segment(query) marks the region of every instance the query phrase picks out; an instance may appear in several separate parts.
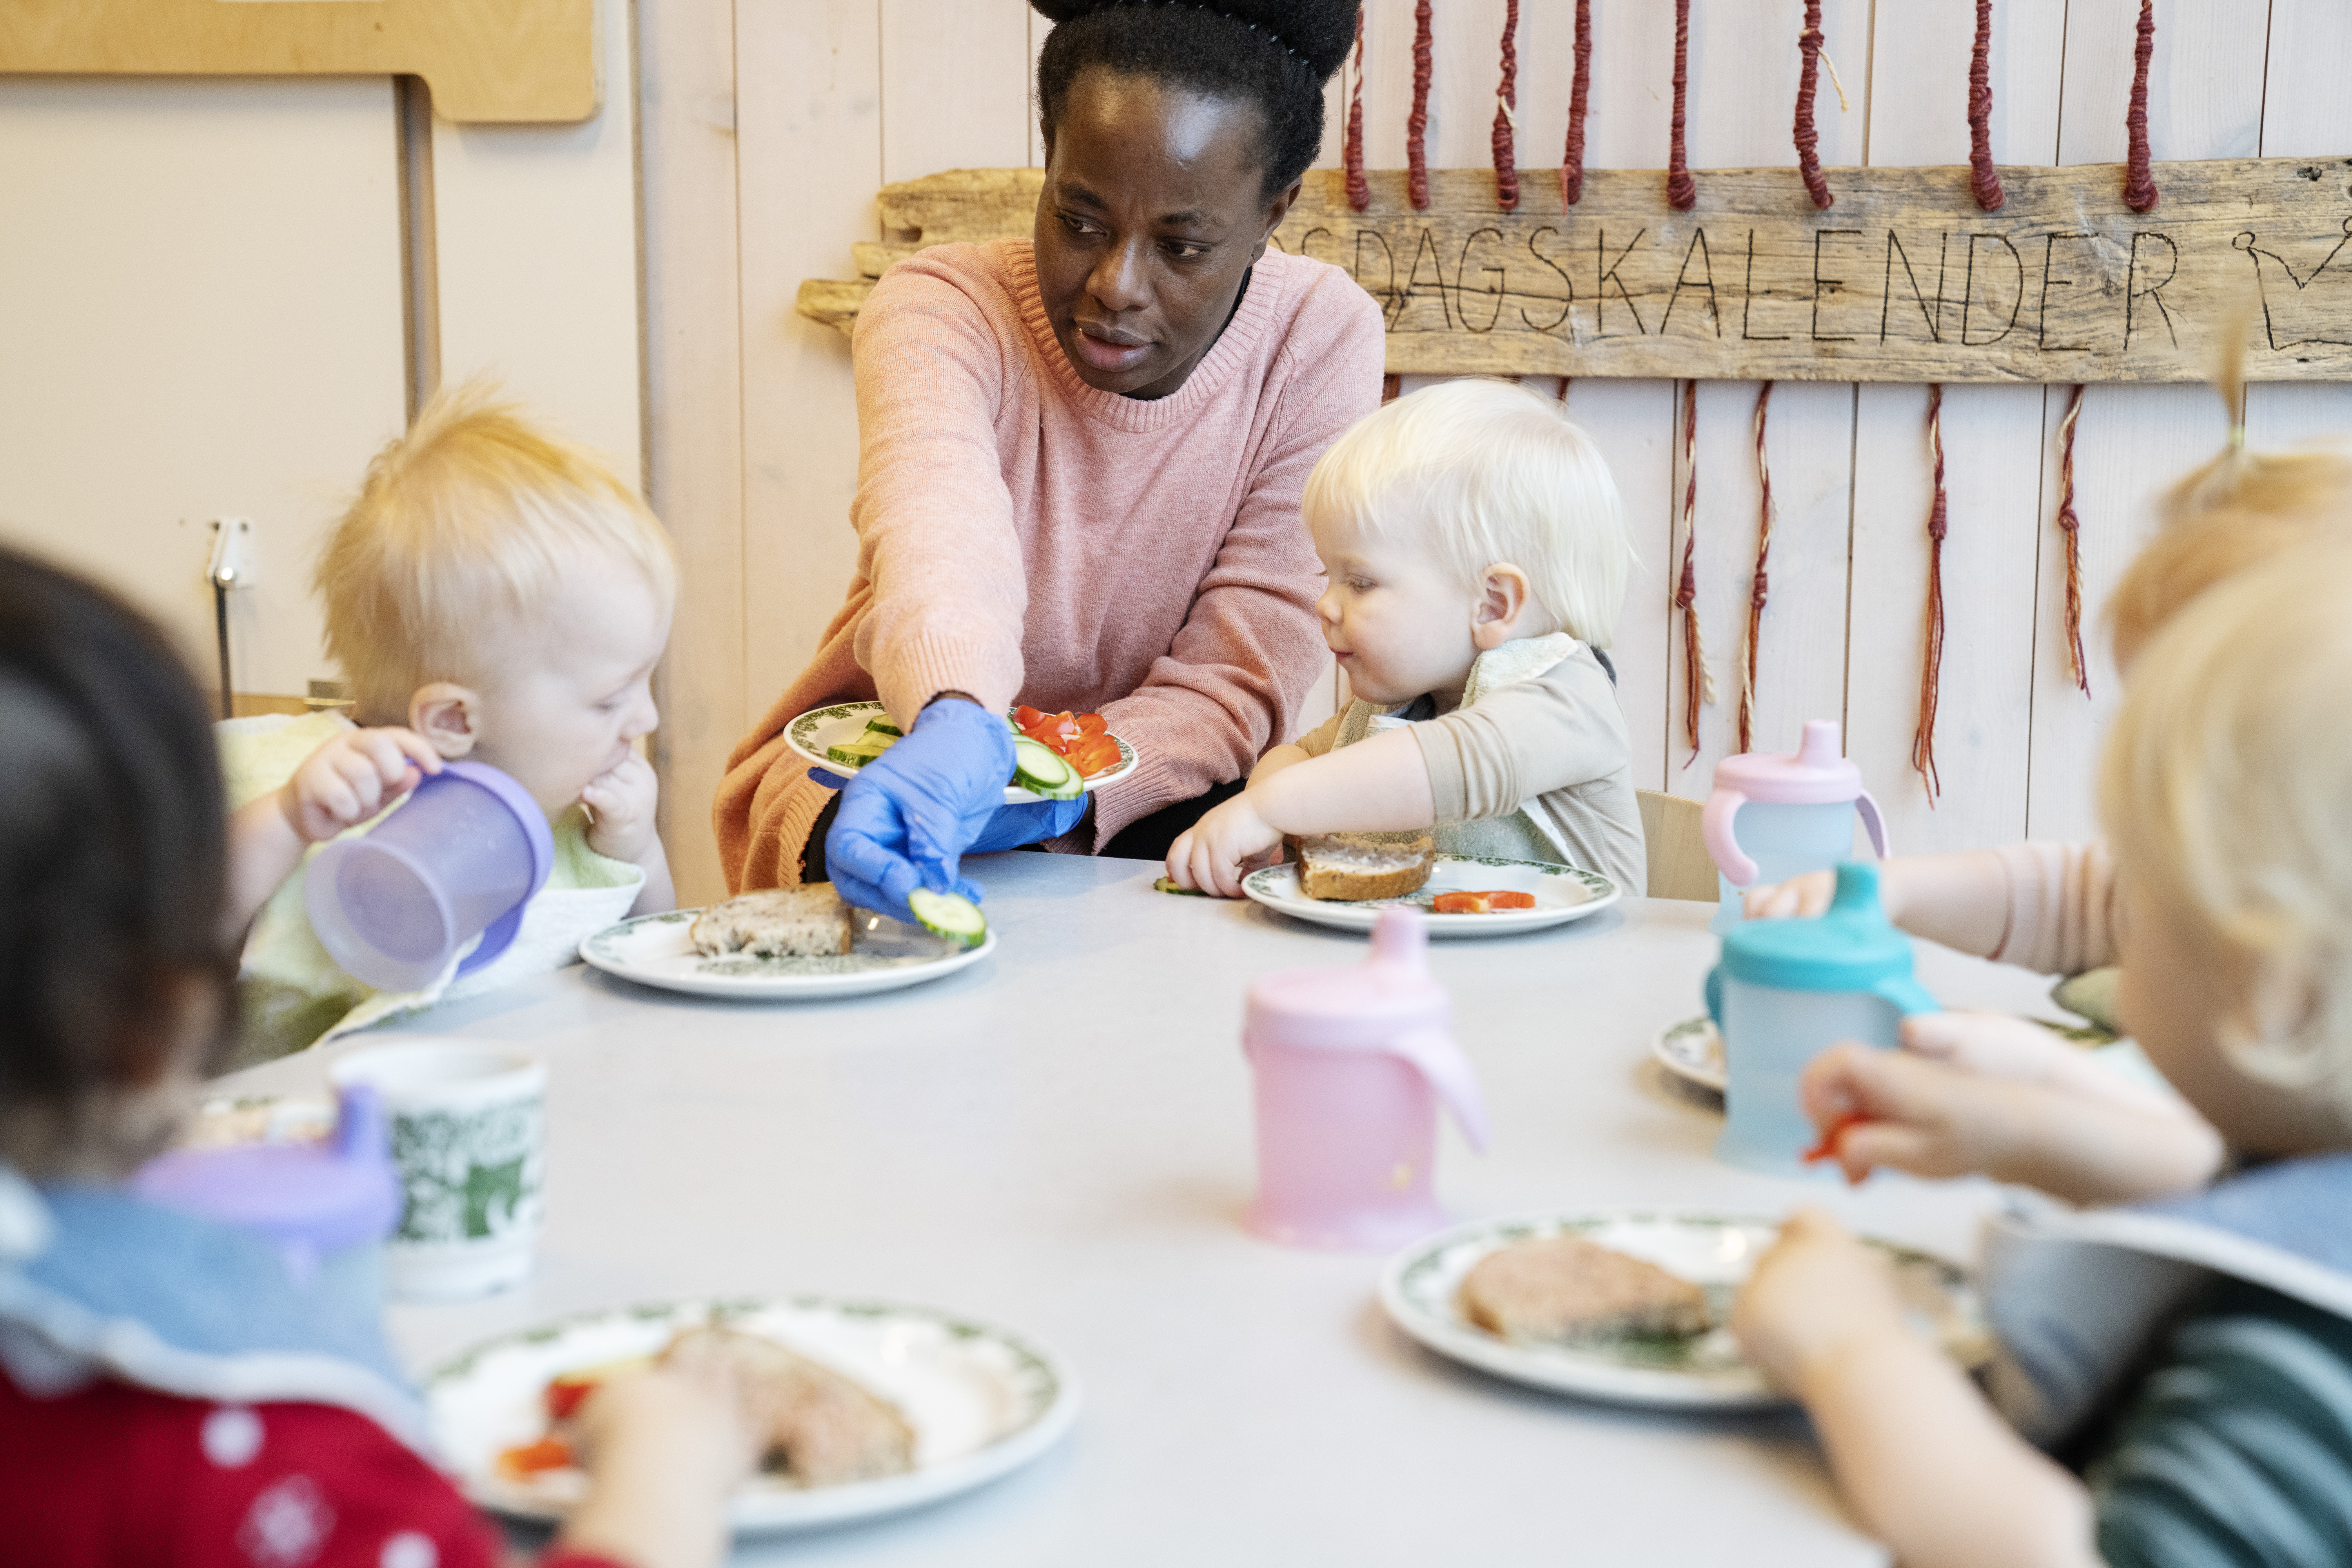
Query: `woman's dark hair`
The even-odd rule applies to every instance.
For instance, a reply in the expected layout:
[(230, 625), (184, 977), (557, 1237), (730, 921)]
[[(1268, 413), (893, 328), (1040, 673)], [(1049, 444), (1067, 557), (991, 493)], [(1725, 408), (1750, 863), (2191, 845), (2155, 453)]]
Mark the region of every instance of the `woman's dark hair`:
[(1204, 95), (1257, 105), (1266, 127), (1262, 190), (1269, 195), (1297, 182), (1314, 163), (1324, 135), (1324, 87), (1352, 47), (1359, 7), (1356, 0), (1220, 0), (1198, 5), (1190, 0), (1031, 0), (1035, 10), (1056, 23), (1039, 55), (1037, 84), (1041, 128), (1050, 145), (1071, 85), (1089, 68), (1150, 79)]
[(190, 677), (156, 627), (103, 591), (68, 574), (0, 550), (0, 1110), (13, 1121), (36, 1110), (73, 1127), (94, 1089), (142, 1085), (167, 1063), (190, 979), (226, 988), (235, 976), (235, 948), (224, 931), (226, 837), (223, 787), (210, 723)]

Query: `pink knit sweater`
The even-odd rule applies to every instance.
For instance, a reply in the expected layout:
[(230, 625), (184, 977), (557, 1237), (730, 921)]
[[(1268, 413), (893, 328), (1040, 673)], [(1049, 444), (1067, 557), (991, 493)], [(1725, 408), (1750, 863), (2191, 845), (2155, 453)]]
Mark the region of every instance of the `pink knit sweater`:
[(852, 519), (860, 538), (858, 573), (815, 658), (732, 754), (713, 819), (731, 888), (795, 882), (803, 843), (828, 793), (810, 784), (780, 732), (793, 715), (829, 701), (877, 696), (902, 725), (940, 690), (965, 690), (987, 705), (1098, 711), (1142, 753), (1138, 773), (1097, 795), (1090, 846), (1159, 807), (1244, 775), (1262, 751), (1286, 737), (1326, 652), (1314, 616), (1318, 564), (1297, 511), (1306, 477), (1329, 442), (1378, 405), (1385, 341), (1378, 306), (1338, 268), (1269, 249), (1220, 339), (1175, 395), (1140, 402), (1087, 386), (1069, 365), (1044, 314), (1029, 241), (934, 247), (891, 268), (861, 309), (854, 343), (862, 452)]

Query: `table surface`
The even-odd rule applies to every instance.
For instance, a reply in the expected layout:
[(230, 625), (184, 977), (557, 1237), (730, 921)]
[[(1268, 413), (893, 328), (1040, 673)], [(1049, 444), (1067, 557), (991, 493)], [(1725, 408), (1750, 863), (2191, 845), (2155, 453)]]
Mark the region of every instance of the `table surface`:
[[(979, 1493), (891, 1521), (740, 1544), (738, 1563), (1015, 1565), (1637, 1562), (1647, 1565), (1883, 1563), (1842, 1512), (1801, 1415), (1673, 1415), (1579, 1402), (1496, 1381), (1426, 1352), (1391, 1326), (1375, 1300), (1380, 1257), (1297, 1251), (1254, 1238), (1238, 1220), (1255, 1182), (1250, 1082), (1238, 1043), (1245, 984), (1268, 969), (1360, 961), (1366, 939), (1297, 923), (1257, 907), (1156, 893), (1152, 863), (1012, 853), (968, 860), (1001, 942), (993, 956), (941, 981), (869, 998), (801, 1005), (721, 1003), (639, 988), (578, 965), (394, 1027), (520, 1047), (551, 1064), (547, 1223), (532, 1281), (467, 1305), (393, 1309), (394, 1343), (419, 1368), (488, 1336), (577, 1310), (691, 1295), (814, 1292), (927, 1302), (998, 1321), (1053, 1344), (1076, 1364), (1087, 1401), (1072, 1435), (1039, 1463)], [(1819, 1200), (1871, 1233), (1966, 1258), (1991, 1187), (1875, 1177), (1861, 1190), (1744, 1173), (1712, 1158), (1720, 1112), (1652, 1066), (1647, 1046), (1660, 1026), (1698, 1012), (1711, 905), (1634, 899), (1581, 921), (1522, 937), (1432, 942), (1432, 969), (1453, 994), (1457, 1036), (1481, 1073), (1495, 1127), (1485, 1156), (1444, 1133), (1436, 1188), (1458, 1217), (1640, 1204), (1778, 1214)], [(2048, 1013), (2043, 980), (1921, 944), (1921, 978), (1947, 1002)], [(225, 1079), (229, 1093), (315, 1090), (331, 1058), (383, 1032)]]

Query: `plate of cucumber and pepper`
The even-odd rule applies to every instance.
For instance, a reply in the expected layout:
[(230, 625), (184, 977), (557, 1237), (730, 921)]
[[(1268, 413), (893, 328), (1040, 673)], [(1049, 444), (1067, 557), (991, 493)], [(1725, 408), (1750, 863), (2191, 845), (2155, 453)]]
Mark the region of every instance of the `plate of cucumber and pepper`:
[[(1139, 764), (1139, 755), (1130, 743), (1111, 732), (1099, 714), (1049, 713), (1023, 705), (1005, 716), (1013, 743), (1014, 767), (1003, 796), (1006, 805), (1074, 797), (1130, 774)], [(902, 731), (877, 700), (831, 704), (800, 714), (786, 725), (785, 737), (793, 752), (814, 764), (842, 775), (852, 775), (902, 738)]]

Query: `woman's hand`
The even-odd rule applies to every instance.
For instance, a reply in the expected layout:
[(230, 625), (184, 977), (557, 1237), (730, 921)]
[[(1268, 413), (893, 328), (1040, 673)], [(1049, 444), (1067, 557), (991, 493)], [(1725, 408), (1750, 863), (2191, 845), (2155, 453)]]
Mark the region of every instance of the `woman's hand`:
[(1013, 741), (1003, 719), (969, 700), (943, 696), (924, 708), (905, 737), (859, 770), (843, 790), (836, 816), (824, 845), (827, 869), (845, 901), (913, 923), (906, 897), (918, 888), (957, 892), (977, 903), (984, 896), (978, 885), (959, 876), (961, 857), (982, 835), (1003, 804), (1003, 795), (1013, 772)]
[(1781, 1388), (1801, 1398), (1811, 1377), (1838, 1358), (1880, 1336), (1905, 1333), (1900, 1304), (1885, 1265), (1822, 1209), (1807, 1207), (1790, 1215), (1773, 1247), (1759, 1260), (1735, 1301), (1730, 1325), (1745, 1356)]
[(370, 819), (411, 791), (424, 777), (440, 773), (443, 763), (438, 752), (421, 737), (404, 728), (386, 727), (350, 731), (327, 741), (310, 754), (277, 795), (278, 804), (289, 825), (304, 845), (322, 843)]
[(1277, 857), (1284, 836), (1261, 817), (1250, 792), (1246, 790), (1211, 809), (1173, 842), (1166, 860), (1166, 873), (1178, 886), (1227, 898), (1240, 898), (1242, 877)]

